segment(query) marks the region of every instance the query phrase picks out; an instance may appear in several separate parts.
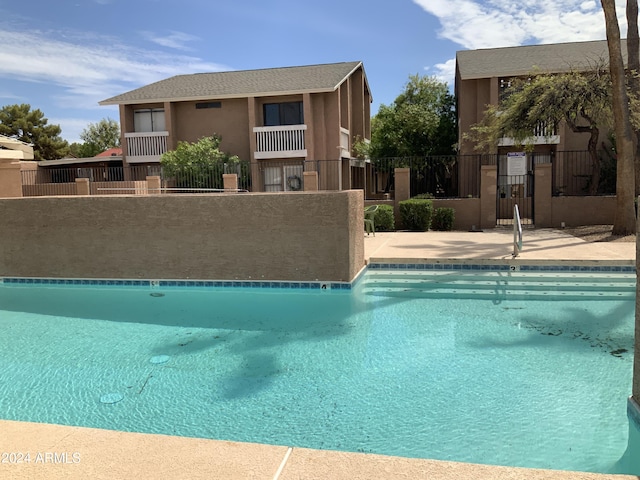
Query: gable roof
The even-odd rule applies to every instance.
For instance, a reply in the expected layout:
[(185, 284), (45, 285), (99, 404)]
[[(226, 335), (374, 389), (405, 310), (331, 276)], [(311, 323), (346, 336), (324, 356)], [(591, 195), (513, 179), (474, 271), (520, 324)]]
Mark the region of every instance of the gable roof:
[[(461, 80), (479, 79), (481, 78), (521, 76), (537, 71), (544, 73), (560, 73), (575, 70), (586, 70), (604, 62), (608, 64), (609, 55), (607, 41), (598, 41), (563, 43), (474, 50), (458, 51), (456, 55), (456, 64)], [(622, 40), (621, 48), (625, 64), (627, 59), (626, 41)]]
[(362, 61), (329, 64), (236, 71), (179, 75), (109, 98), (98, 103), (102, 105), (109, 105), (156, 102), (200, 100), (257, 96), (267, 96), (334, 91), (358, 68), (362, 66)]

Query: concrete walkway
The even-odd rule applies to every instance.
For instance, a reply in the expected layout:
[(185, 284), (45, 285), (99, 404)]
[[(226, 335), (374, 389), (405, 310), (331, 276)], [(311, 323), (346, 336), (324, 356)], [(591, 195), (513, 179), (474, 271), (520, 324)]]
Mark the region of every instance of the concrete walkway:
[[(365, 258), (370, 261), (403, 263), (418, 259), (423, 260), (465, 259), (470, 260), (511, 260), (513, 251), (513, 231), (509, 229), (494, 229), (476, 232), (379, 232), (374, 235), (365, 236)], [(588, 242), (554, 229), (533, 229), (523, 231), (523, 249), (516, 260), (522, 262), (556, 263), (560, 261), (593, 261), (632, 264), (635, 259), (636, 244), (631, 242)]]
[[(500, 480), (506, 479), (597, 480), (631, 478), (637, 477), (525, 469), (330, 451), (322, 451), (287, 447), (112, 431), (23, 422), (0, 421), (0, 479), (96, 479), (128, 478), (145, 479), (349, 479), (424, 479), (447, 480), (457, 479)], [(513, 234), (507, 229), (481, 232), (407, 232), (379, 233), (365, 238), (365, 256), (368, 261), (439, 261), (450, 259), (478, 262), (489, 261), (511, 261)], [(634, 264), (636, 243), (588, 243), (554, 230), (525, 230), (523, 250), (516, 262), (548, 262), (556, 264), (563, 261), (602, 262), (606, 264)], [(26, 454), (30, 454), (30, 463), (15, 463)]]

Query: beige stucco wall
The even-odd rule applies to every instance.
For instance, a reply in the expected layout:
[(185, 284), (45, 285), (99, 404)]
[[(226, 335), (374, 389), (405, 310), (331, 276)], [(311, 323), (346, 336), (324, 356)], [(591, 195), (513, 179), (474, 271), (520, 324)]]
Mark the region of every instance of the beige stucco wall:
[(195, 104), (204, 102), (177, 102), (172, 104), (175, 117), (173, 123), (176, 139), (181, 141), (194, 142), (203, 137), (210, 136), (217, 134), (222, 137), (221, 150), (232, 155), (237, 155), (244, 160), (251, 159), (250, 152), (249, 137), (247, 133), (247, 127), (249, 120), (248, 99), (242, 99), (228, 99), (220, 100), (222, 108), (208, 108), (196, 109)]
[(559, 227), (563, 221), (567, 227), (585, 225), (613, 224), (616, 205), (616, 196), (610, 196), (578, 197), (576, 196), (552, 197), (551, 203), (552, 211), (551, 227)]
[(54, 197), (37, 197), (14, 199), (0, 199), (0, 245), (0, 276), (87, 278), (204, 279), (336, 281), (351, 281), (364, 265), (363, 198), (361, 190), (338, 192), (304, 192), (271, 194)]
[(433, 202), (434, 209), (441, 208), (453, 208), (455, 211), (453, 230), (470, 230), (474, 225), (478, 230), (480, 227), (480, 198), (462, 198), (460, 199), (434, 199)]

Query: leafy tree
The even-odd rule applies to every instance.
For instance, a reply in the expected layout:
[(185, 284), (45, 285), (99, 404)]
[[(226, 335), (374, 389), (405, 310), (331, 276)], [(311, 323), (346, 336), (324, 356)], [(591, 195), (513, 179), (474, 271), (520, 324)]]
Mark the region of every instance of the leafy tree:
[(449, 93), (447, 84), (432, 77), (416, 75), (411, 75), (402, 92), (390, 106), (381, 105), (377, 114), (372, 121), (372, 134), (370, 152), (371, 158), (424, 156), (435, 155), (446, 155), (454, 153), (456, 140), (456, 118), (454, 97)]
[(223, 189), (223, 173), (238, 173), (240, 166), (240, 159), (236, 156), (231, 156), (219, 150), (221, 137), (215, 135), (211, 137), (204, 137), (194, 143), (184, 142), (179, 142), (176, 149), (163, 154), (160, 160), (165, 177), (174, 178), (176, 182), (176, 186), (180, 188), (206, 188)]
[(530, 148), (533, 140), (532, 133), (541, 124), (552, 126), (564, 121), (573, 132), (588, 134), (587, 149), (591, 157), (593, 168), (590, 186), (590, 195), (597, 192), (600, 180), (600, 159), (598, 152), (600, 128), (608, 128), (611, 124), (611, 77), (604, 66), (595, 66), (591, 71), (560, 74), (533, 74), (530, 78), (514, 79), (502, 102), (498, 105), (489, 106), (482, 121), (471, 128), (471, 133), (467, 136), (475, 142), (477, 150), (494, 151), (500, 137), (510, 137), (520, 144)]
[(100, 120), (98, 123), (89, 123), (88, 127), (81, 132), (80, 137), (84, 142), (79, 151), (81, 157), (92, 157), (110, 148), (116, 147), (120, 147), (120, 130), (118, 122), (109, 118)]
[[(600, 0), (604, 11), (607, 41), (609, 53), (609, 66), (612, 84), (612, 100), (613, 116), (616, 135), (617, 159), (617, 186), (616, 190), (617, 202), (612, 234), (623, 235), (635, 233), (634, 195), (635, 191), (634, 152), (633, 137), (629, 107), (629, 99), (627, 91), (625, 70), (621, 51), (620, 32), (616, 13), (615, 0)], [(636, 389), (635, 395), (640, 395)]]
[(46, 160), (62, 158), (68, 153), (69, 146), (66, 140), (60, 137), (61, 129), (59, 125), (48, 124), (48, 120), (40, 109), (32, 110), (29, 104), (6, 105), (0, 111), (0, 134), (28, 143), (33, 144), (35, 160)]

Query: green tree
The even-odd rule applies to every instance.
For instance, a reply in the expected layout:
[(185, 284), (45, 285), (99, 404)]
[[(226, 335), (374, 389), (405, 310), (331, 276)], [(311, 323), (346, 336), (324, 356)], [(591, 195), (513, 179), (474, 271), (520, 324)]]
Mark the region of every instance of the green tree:
[(109, 118), (100, 120), (98, 123), (91, 123), (81, 132), (80, 137), (84, 143), (80, 148), (79, 151), (81, 157), (92, 157), (110, 148), (116, 147), (120, 147), (120, 130), (118, 122)]
[(378, 112), (372, 120), (372, 128), (370, 152), (371, 158), (396, 157), (409, 157), (439, 155), (448, 155), (454, 153), (457, 133), (456, 126), (455, 99), (449, 92), (447, 84), (432, 77), (416, 75), (411, 75), (402, 92), (390, 106), (381, 105)]
[(489, 106), (482, 121), (472, 127), (468, 137), (474, 141), (477, 149), (487, 152), (494, 151), (500, 137), (511, 137), (519, 144), (529, 148), (533, 139), (532, 133), (542, 124), (551, 127), (564, 121), (574, 133), (588, 134), (587, 149), (591, 158), (593, 167), (590, 185), (590, 195), (597, 192), (600, 180), (600, 159), (598, 152), (600, 130), (611, 126), (611, 79), (607, 69), (602, 66), (595, 66), (592, 70), (585, 72), (570, 72), (563, 74), (532, 74), (529, 78), (514, 79), (502, 102), (498, 105)]
[(0, 111), (0, 134), (28, 143), (33, 144), (35, 160), (49, 160), (61, 158), (67, 155), (69, 147), (68, 142), (60, 137), (61, 131), (60, 125), (48, 124), (48, 120), (39, 109), (32, 110), (29, 104), (6, 105)]
[(184, 142), (178, 142), (177, 148), (162, 155), (160, 161), (163, 168), (163, 173), (166, 178), (175, 178), (176, 187), (202, 189), (206, 188), (223, 189), (223, 173), (238, 173), (240, 166), (240, 159), (236, 156), (231, 156), (219, 150), (222, 137), (215, 135), (211, 137), (204, 137), (194, 143)]
[[(635, 183), (634, 161), (635, 153), (629, 106), (625, 68), (622, 55), (619, 26), (616, 14), (615, 0), (600, 0), (604, 11), (606, 32), (609, 55), (609, 66), (612, 84), (612, 102), (614, 126), (616, 135), (617, 159), (617, 174), (616, 191), (617, 201), (612, 234), (623, 235), (635, 233), (635, 216), (634, 205)], [(635, 391), (636, 396), (640, 393)]]

